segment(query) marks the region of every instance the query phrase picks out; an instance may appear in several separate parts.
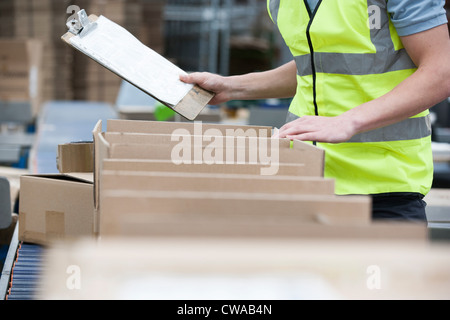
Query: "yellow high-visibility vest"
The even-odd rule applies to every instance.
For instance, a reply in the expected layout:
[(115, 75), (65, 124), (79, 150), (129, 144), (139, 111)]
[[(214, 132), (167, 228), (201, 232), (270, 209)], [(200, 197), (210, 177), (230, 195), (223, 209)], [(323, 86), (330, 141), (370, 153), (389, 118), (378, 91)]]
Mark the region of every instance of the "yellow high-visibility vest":
[[(278, 27), (297, 64), (297, 92), (290, 107), (288, 121), (307, 115), (332, 117), (386, 94), (417, 70), (414, 64), (404, 48), (401, 40), (391, 22), (386, 7), (386, 0), (320, 0), (318, 6), (312, 11), (305, 0), (268, 0), (268, 10), (272, 20)], [(317, 146), (326, 150), (325, 177), (336, 179), (336, 194), (374, 194), (400, 192), (414, 192), (426, 195), (431, 187), (433, 176), (433, 161), (431, 147), (431, 124), (428, 110), (396, 124), (353, 136), (348, 142), (336, 144), (317, 143)]]

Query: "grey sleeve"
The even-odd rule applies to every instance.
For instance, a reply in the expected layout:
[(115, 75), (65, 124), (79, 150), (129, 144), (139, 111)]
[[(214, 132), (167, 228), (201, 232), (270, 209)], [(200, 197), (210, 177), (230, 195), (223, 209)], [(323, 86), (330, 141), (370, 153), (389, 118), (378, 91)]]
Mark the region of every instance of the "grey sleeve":
[(405, 36), (421, 32), (447, 23), (446, 9), (444, 8), (445, 0), (387, 0), (387, 8), (391, 18), (391, 20), (397, 31), (400, 36)]

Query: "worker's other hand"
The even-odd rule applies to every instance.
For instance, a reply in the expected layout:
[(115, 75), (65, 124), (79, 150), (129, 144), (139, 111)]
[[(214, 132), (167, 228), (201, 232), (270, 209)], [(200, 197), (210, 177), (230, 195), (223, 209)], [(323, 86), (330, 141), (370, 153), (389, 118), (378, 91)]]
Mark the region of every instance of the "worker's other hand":
[(286, 124), (280, 128), (277, 135), (273, 137), (282, 139), (285, 138), (292, 140), (310, 141), (330, 143), (340, 143), (348, 141), (352, 136), (356, 134), (350, 122), (343, 117), (332, 117), (310, 116), (304, 116)]
[(196, 84), (202, 88), (208, 91), (215, 93), (215, 97), (208, 103), (212, 105), (217, 105), (231, 100), (231, 90), (227, 78), (219, 75), (206, 72), (197, 72), (187, 75), (181, 75), (179, 79), (183, 82), (191, 84)]

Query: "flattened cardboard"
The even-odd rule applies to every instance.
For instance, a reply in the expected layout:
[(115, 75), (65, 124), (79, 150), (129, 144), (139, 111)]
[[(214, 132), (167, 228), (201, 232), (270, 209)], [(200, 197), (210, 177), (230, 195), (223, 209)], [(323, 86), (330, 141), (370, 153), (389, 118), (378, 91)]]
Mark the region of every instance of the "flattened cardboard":
[[(191, 123), (173, 123), (169, 122), (163, 123), (157, 122), (137, 121), (109, 120), (106, 134), (102, 132), (102, 121), (98, 122), (93, 131), (95, 161), (94, 165), (95, 195), (95, 206), (97, 211), (100, 211), (99, 206), (99, 196), (101, 188), (100, 173), (102, 172), (104, 163), (106, 159), (128, 159), (133, 161), (137, 159), (148, 160), (170, 160), (172, 149), (168, 146), (155, 146), (151, 145), (147, 146), (144, 143), (119, 145), (114, 143), (110, 143), (107, 139), (107, 132), (112, 132), (134, 133), (139, 132), (147, 134), (151, 132), (162, 134), (172, 134), (173, 130), (180, 127), (189, 132), (196, 133), (194, 128), (200, 128)], [(285, 161), (289, 161), (296, 164), (304, 164), (307, 168), (301, 172), (308, 176), (323, 176), (324, 164), (324, 150), (302, 142), (293, 143), (293, 149), (290, 148), (290, 142), (280, 140), (280, 154), (286, 155)], [(201, 128), (204, 133), (207, 130), (220, 128), (226, 135), (226, 130), (232, 128), (235, 134), (244, 134), (248, 131), (249, 127), (245, 126), (229, 126), (203, 125)], [(267, 127), (253, 127), (257, 131), (261, 130), (263, 139), (271, 136), (271, 128)], [(151, 137), (141, 137), (144, 139), (157, 139), (158, 135)], [(190, 169), (186, 166), (189, 171), (196, 169)], [(190, 166), (194, 168), (197, 164)], [(119, 150), (123, 147), (124, 151)], [(167, 139), (166, 135), (163, 139)]]
[(214, 148), (210, 149), (193, 146), (184, 147), (181, 145), (176, 149), (168, 146), (135, 144), (112, 144), (110, 148), (110, 157), (114, 159), (130, 159), (167, 160), (174, 159), (174, 161), (195, 165), (205, 163), (209, 164), (214, 163), (242, 164), (251, 163), (259, 163), (268, 166), (279, 163), (292, 164), (303, 164), (308, 167), (308, 176), (323, 176), (323, 162), (312, 154), (289, 148), (278, 148), (274, 150), (254, 148)]
[(143, 190), (176, 192), (179, 191), (186, 191), (207, 192), (212, 190), (220, 192), (271, 193), (292, 194), (296, 195), (301, 194), (334, 195), (334, 180), (315, 177), (261, 176), (257, 175), (235, 174), (228, 174), (177, 172), (164, 172), (156, 171), (152, 172), (132, 171), (108, 171), (104, 169), (101, 176), (103, 190), (130, 190), (143, 191)]
[(44, 245), (65, 239), (70, 239), (88, 237), (94, 237), (94, 214), (93, 179), (92, 174), (83, 174), (63, 175), (56, 174), (54, 175), (27, 175), (21, 177), (21, 189), (19, 223), (19, 240), (29, 243), (43, 244)]
[[(149, 160), (127, 159), (105, 159), (103, 162), (103, 170), (110, 170), (135, 171), (144, 171), (149, 172), (153, 171), (160, 172), (176, 172), (183, 173), (187, 172), (196, 173), (227, 174), (243, 174), (259, 176), (262, 169), (267, 167), (267, 165), (254, 163), (240, 164), (198, 164), (194, 165), (190, 164), (175, 164), (170, 160)], [(308, 176), (310, 173), (308, 168), (303, 164), (287, 164), (279, 163), (278, 171), (275, 175), (284, 176)]]
[(198, 164), (202, 162), (212, 163), (261, 163), (265, 164), (272, 163), (290, 163), (294, 164), (305, 163), (310, 171), (307, 175), (323, 175), (323, 164), (324, 152), (320, 149), (305, 143), (296, 143), (292, 149), (289, 139), (273, 139), (264, 137), (226, 136), (191, 136), (187, 135), (179, 136), (174, 136), (167, 134), (147, 134), (115, 133), (107, 132), (102, 134), (104, 139), (109, 145), (111, 158), (122, 159), (136, 159), (163, 160), (188, 157), (185, 160)]
[[(183, 132), (192, 135), (204, 135), (208, 133), (208, 130), (219, 131), (224, 136), (226, 135), (243, 136), (247, 135), (263, 137), (272, 137), (272, 128), (267, 126), (246, 126), (223, 124), (210, 124), (197, 122), (191, 123), (148, 121), (115, 120), (107, 120), (107, 132), (130, 133), (157, 134), (173, 134), (177, 129), (179, 133)], [(199, 132), (195, 132), (196, 128)]]
[[(237, 137), (229, 136), (215, 136), (213, 142), (205, 136), (179, 136), (179, 141), (173, 141), (172, 134), (149, 134), (143, 133), (139, 134), (123, 132), (119, 133), (112, 132), (98, 133), (102, 135), (101, 141), (108, 150), (108, 157), (118, 159), (129, 159), (166, 160), (171, 159), (176, 147), (189, 142), (192, 148), (190, 152), (192, 160), (195, 164), (199, 164), (194, 158), (194, 154), (199, 152), (203, 155), (206, 151), (214, 153), (222, 147), (221, 156), (214, 155), (213, 162), (218, 163), (222, 160), (229, 163), (231, 159), (233, 163), (247, 163), (268, 161), (273, 162), (298, 164), (303, 163), (309, 167), (306, 175), (311, 176), (318, 175), (323, 177), (324, 165), (324, 151), (309, 144), (298, 141), (294, 142), (291, 149), (291, 142), (286, 139), (276, 140), (277, 146), (273, 146), (274, 140), (265, 136), (268, 132), (264, 133), (262, 137), (254, 136), (249, 137), (241, 136)], [(171, 132), (179, 124), (167, 123), (137, 122), (136, 127), (140, 125), (142, 130), (135, 130), (144, 132), (146, 128), (160, 127), (163, 132)], [(114, 124), (119, 125), (121, 129), (135, 125), (135, 121), (119, 121), (108, 121), (114, 131)], [(217, 129), (218, 135), (222, 131), (226, 131), (229, 126), (223, 126), (220, 131), (214, 124), (211, 128), (203, 127), (204, 133), (213, 128)], [(180, 124), (187, 130), (193, 132), (195, 125), (191, 124)], [(235, 127), (234, 132), (247, 132), (248, 130), (245, 126)], [(279, 158), (273, 160), (274, 150), (279, 154)], [(172, 129), (167, 130), (168, 126)]]
[[(251, 219), (247, 217), (240, 219), (217, 219), (213, 221), (200, 216), (194, 217), (190, 215), (183, 217), (173, 214), (156, 216), (152, 214), (147, 216), (133, 214), (129, 216), (115, 216), (116, 220), (103, 233), (103, 239), (116, 238), (151, 238), (170, 237), (177, 238), (182, 237), (211, 239), (215, 238), (230, 237), (277, 239), (284, 238), (328, 240), (332, 239), (339, 240), (346, 239), (354, 241), (365, 239), (370, 239), (382, 241), (407, 240), (419, 240), (425, 242), (430, 238), (427, 227), (423, 225), (405, 222), (393, 223), (383, 223), (375, 222), (370, 224), (352, 225), (332, 225), (299, 221), (287, 220), (283, 223), (262, 222), (257, 219)], [(134, 223), (129, 219), (136, 219)]]
[[(110, 120), (107, 132), (101, 132), (101, 122), (94, 128), (95, 168), (95, 182), (96, 231), (100, 237), (124, 235), (130, 236), (175, 235), (206, 235), (212, 233), (226, 235), (261, 234), (265, 232), (273, 235), (283, 233), (298, 237), (297, 231), (310, 225), (355, 227), (368, 226), (371, 220), (371, 202), (369, 197), (340, 197), (334, 195), (334, 184), (323, 177), (324, 161), (324, 150), (300, 141), (277, 140), (278, 163), (279, 167), (277, 175), (264, 180), (260, 170), (267, 165), (258, 158), (250, 158), (250, 151), (257, 150), (259, 143), (266, 142), (270, 149), (275, 141), (271, 139), (271, 128), (257, 126), (250, 135), (247, 127), (233, 127), (231, 133), (229, 126), (199, 125), (188, 123)], [(209, 146), (211, 136), (225, 143), (232, 141), (234, 153), (247, 150), (242, 163), (224, 164), (219, 163), (175, 164), (172, 160), (172, 152), (175, 146), (190, 147), (192, 155), (195, 149), (204, 152)], [(184, 139), (173, 142), (174, 133)], [(327, 185), (327, 189), (318, 189), (321, 183)], [(268, 232), (273, 225), (273, 232)]]
[(101, 198), (100, 233), (101, 237), (114, 235), (151, 236), (152, 226), (160, 224), (160, 227), (166, 224), (178, 225), (181, 229), (190, 224), (202, 226), (206, 228), (210, 225), (215, 225), (215, 229), (229, 225), (239, 227), (243, 233), (247, 229), (257, 228), (259, 224), (288, 226), (292, 227), (297, 224), (317, 224), (355, 226), (362, 225), (369, 225), (371, 220), (371, 205), (370, 198), (354, 196), (313, 195), (270, 194), (219, 192), (164, 192), (125, 190), (102, 190)]
[[(103, 134), (107, 141), (112, 144), (135, 144), (158, 145), (165, 145), (171, 147), (181, 143), (197, 144), (204, 147), (209, 145), (213, 142), (219, 143), (225, 146), (229, 144), (239, 147), (248, 147), (262, 145), (269, 147), (271, 146), (274, 140), (270, 137), (248, 136), (239, 136), (231, 135), (223, 137), (219, 131), (215, 132), (219, 135), (214, 135), (211, 130), (208, 134), (200, 135), (191, 135), (186, 132), (183, 134), (158, 134), (136, 133), (129, 133), (107, 132)], [(276, 143), (280, 146), (286, 148), (290, 148), (290, 141), (286, 139), (277, 139)]]

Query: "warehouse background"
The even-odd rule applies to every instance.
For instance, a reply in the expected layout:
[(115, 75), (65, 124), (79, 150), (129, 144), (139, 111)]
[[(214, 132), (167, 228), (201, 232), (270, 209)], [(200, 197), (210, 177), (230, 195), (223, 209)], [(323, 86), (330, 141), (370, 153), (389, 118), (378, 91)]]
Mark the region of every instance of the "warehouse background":
[(215, 0), (180, 1), (172, 0), (45, 0), (1, 0), (0, 5), (0, 38), (39, 39), (44, 45), (42, 64), (43, 78), (42, 100), (85, 100), (115, 102), (121, 81), (118, 77), (68, 46), (59, 39), (67, 30), (65, 23), (69, 16), (66, 10), (71, 5), (77, 5), (89, 14), (103, 15), (124, 27), (149, 47), (168, 58), (186, 71), (202, 71), (219, 72), (225, 75), (268, 69), (278, 62), (278, 45), (272, 24), (266, 12), (266, 2), (262, 0), (241, 0), (237, 1)]

